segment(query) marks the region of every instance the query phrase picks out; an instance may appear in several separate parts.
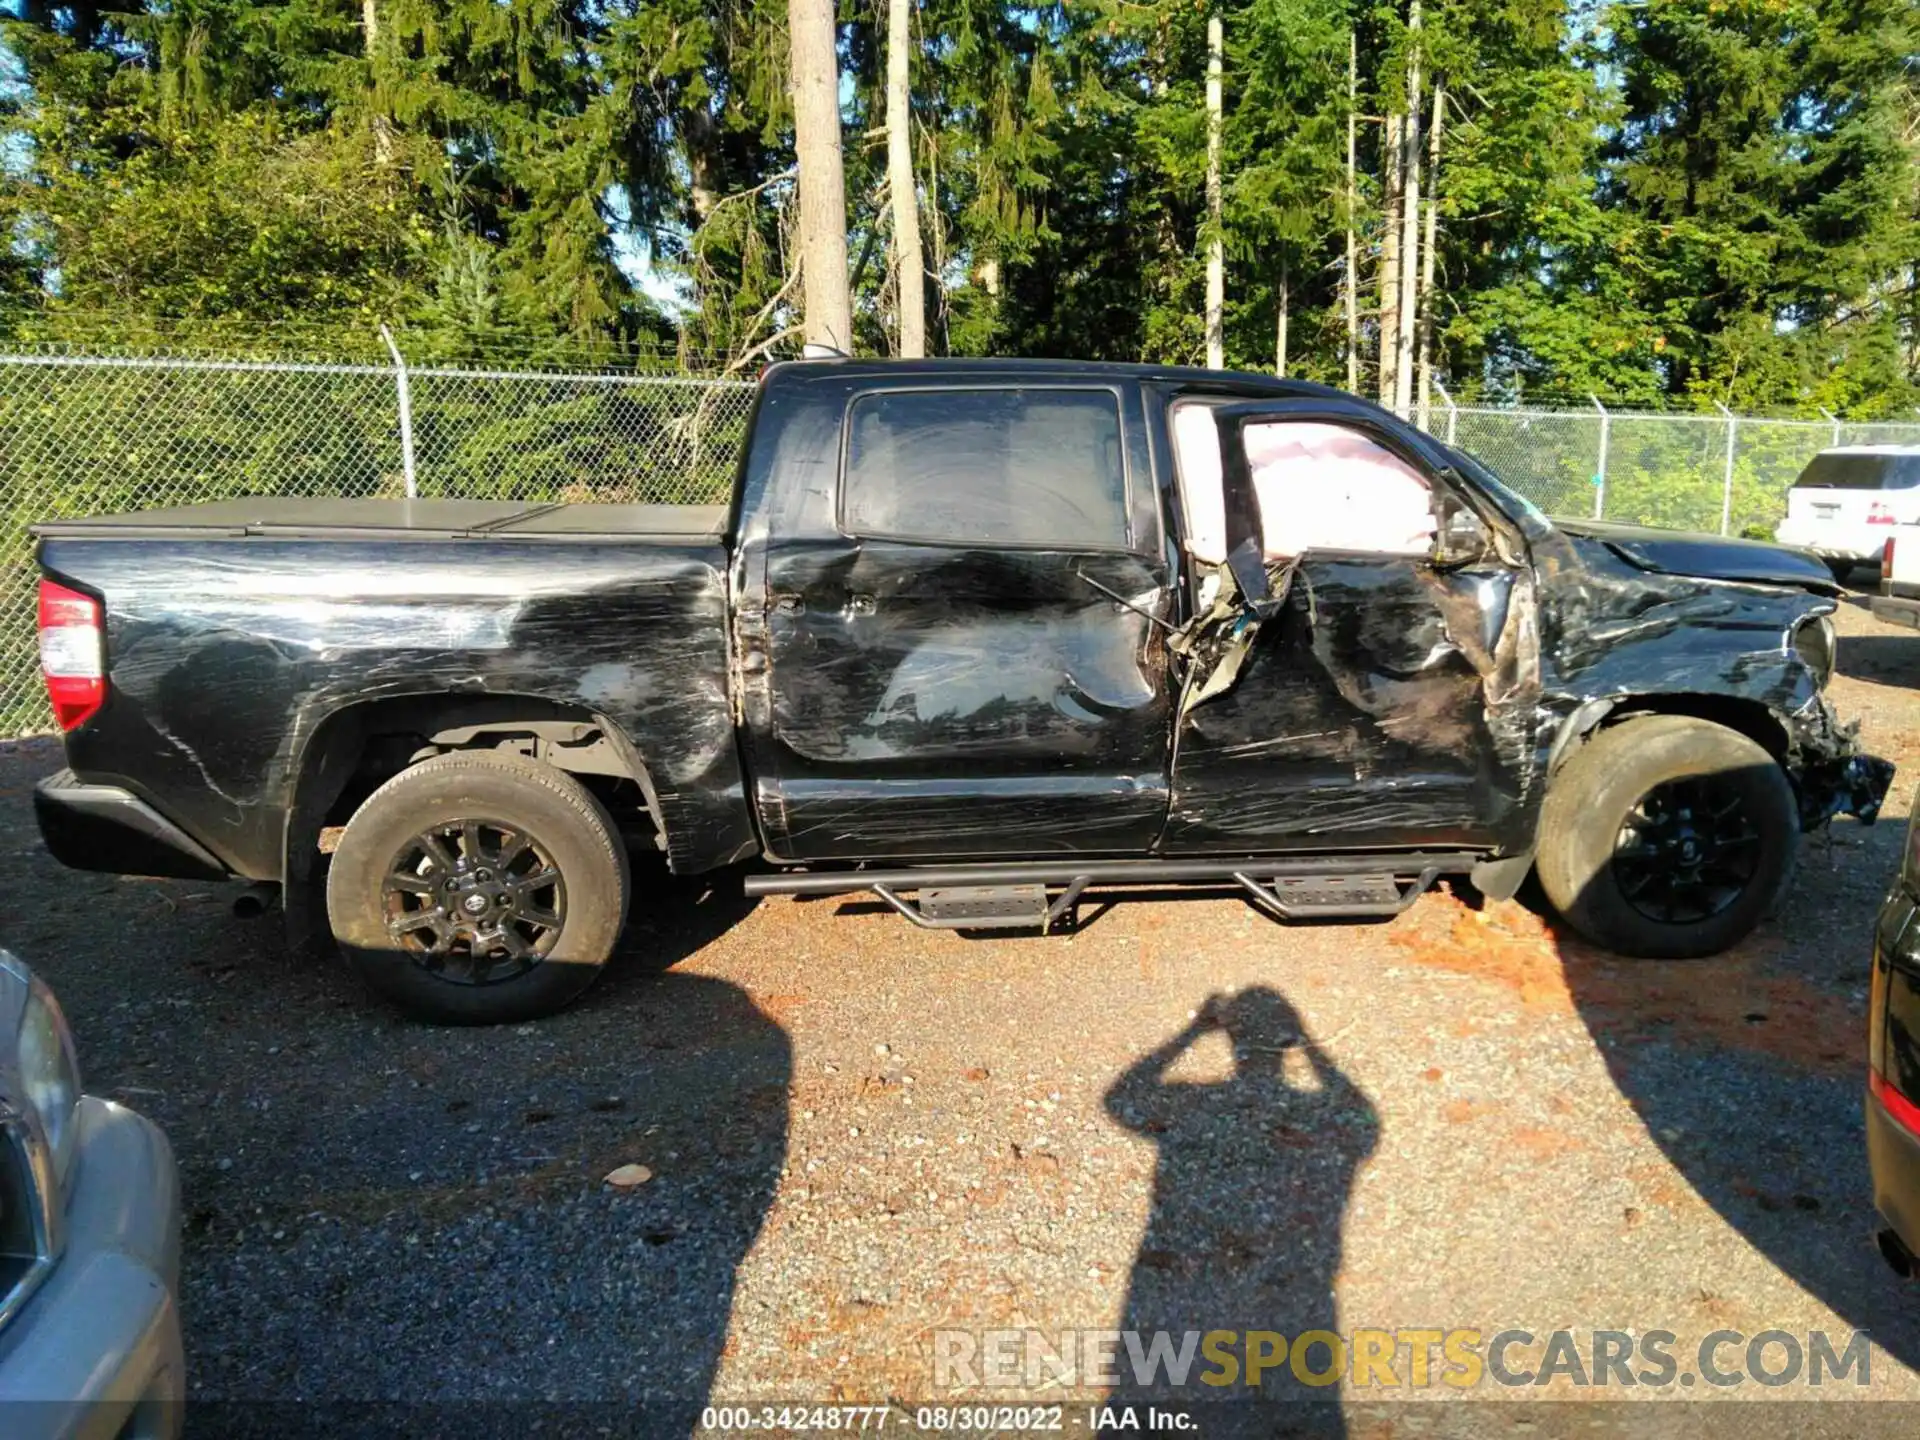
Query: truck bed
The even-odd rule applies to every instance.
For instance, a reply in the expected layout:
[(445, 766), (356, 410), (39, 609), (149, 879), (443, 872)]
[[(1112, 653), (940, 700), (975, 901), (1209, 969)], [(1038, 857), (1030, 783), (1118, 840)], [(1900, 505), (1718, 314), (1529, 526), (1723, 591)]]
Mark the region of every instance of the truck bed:
[(35, 524), (31, 533), (42, 538), (238, 538), (252, 536), (321, 539), (520, 539), (562, 541), (717, 541), (724, 534), (728, 513), (725, 505), (621, 504), (597, 503), (565, 504), (499, 500), (245, 497), (199, 504)]
[(424, 733), (404, 712), (412, 697), (431, 696), (442, 725), (450, 697), (470, 715), (522, 704), (532, 713), (598, 718), (629, 742), (650, 774), (685, 869), (732, 858), (750, 838), (729, 700), (725, 507), (377, 499), (242, 498), (195, 506), (38, 525), (38, 560), (48, 578), (98, 598), (104, 610), (108, 695), (100, 714), (68, 740), (68, 763), (83, 777), (136, 775), (146, 799), (239, 876), (268, 879), (280, 874), (292, 778), (308, 772), (308, 747), (355, 711), (377, 717), (364, 723)]

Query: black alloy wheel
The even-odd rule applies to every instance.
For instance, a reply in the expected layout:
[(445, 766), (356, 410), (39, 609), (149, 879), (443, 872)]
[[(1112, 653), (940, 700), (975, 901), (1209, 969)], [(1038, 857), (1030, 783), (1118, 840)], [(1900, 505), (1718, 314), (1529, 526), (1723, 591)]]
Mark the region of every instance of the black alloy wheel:
[(1795, 793), (1777, 758), (1751, 736), (1689, 714), (1634, 715), (1585, 737), (1550, 779), (1537, 833), (1536, 869), (1545, 897), (1583, 938), (1617, 954), (1651, 958), (1684, 958), (1716, 954), (1746, 936), (1767, 914), (1787, 881), (1801, 838)]
[(1678, 780), (1655, 787), (1635, 804), (1618, 833), (1611, 864), (1622, 897), (1643, 916), (1664, 924), (1695, 924), (1724, 912), (1736, 902), (1758, 874), (1762, 853), (1760, 829), (1747, 810), (1743, 788), (1712, 775)]
[(526, 757), (486, 750), (449, 752), (418, 762), (387, 780), (361, 804), (345, 826), (327, 873), (328, 919), (342, 953), (373, 989), (423, 1020), (454, 1024), (507, 1024), (554, 1012), (582, 993), (604, 969), (624, 926), (630, 885), (627, 857), (616, 825), (603, 804), (572, 775)]
[(389, 934), (422, 967), (449, 982), (478, 985), (513, 979), (540, 963), (557, 939), (566, 919), (566, 881), (548, 849), (529, 833), (492, 819), (464, 818), (438, 824), (406, 841), (388, 867), (382, 890)]

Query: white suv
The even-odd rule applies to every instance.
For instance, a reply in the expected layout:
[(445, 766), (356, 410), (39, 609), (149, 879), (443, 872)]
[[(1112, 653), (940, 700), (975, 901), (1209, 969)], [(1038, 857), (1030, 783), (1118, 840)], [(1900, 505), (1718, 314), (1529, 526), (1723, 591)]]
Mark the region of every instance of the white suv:
[(1788, 493), (1788, 514), (1775, 533), (1778, 542), (1809, 550), (1825, 558), (1836, 577), (1843, 580), (1856, 565), (1878, 560), (1893, 526), (1920, 523), (1920, 446), (1848, 446), (1824, 450), (1807, 465)]

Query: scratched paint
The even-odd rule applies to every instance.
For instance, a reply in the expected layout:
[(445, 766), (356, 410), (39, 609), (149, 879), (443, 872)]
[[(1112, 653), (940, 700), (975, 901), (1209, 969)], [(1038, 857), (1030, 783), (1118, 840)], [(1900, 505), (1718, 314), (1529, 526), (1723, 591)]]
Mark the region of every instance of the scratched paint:
[[(753, 843), (726, 690), (724, 551), (715, 546), (547, 544), (531, 541), (427, 541), (135, 538), (46, 540), (42, 564), (103, 594), (107, 607), (110, 699), (97, 720), (67, 740), (75, 770), (128, 782), (243, 876), (278, 877), (289, 799), (307, 742), (330, 716), (352, 706), (416, 695), (529, 696), (606, 716), (630, 738), (653, 773), (681, 867), (696, 869), (731, 859)], [(312, 584), (317, 549), (324, 559), (326, 586)], [(489, 576), (482, 586), (465, 584), (476, 568)]]

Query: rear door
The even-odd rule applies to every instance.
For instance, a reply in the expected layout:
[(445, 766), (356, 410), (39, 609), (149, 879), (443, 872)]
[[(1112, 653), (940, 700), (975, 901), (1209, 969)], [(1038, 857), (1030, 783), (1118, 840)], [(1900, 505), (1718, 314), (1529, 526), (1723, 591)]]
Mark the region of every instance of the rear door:
[(771, 705), (765, 733), (755, 737), (759, 810), (772, 854), (785, 860), (866, 859), (1135, 852), (1149, 847), (1166, 816), (1171, 711), (1165, 650), (1157, 624), (1173, 604), (1149, 469), (1139, 392), (1121, 385), (964, 383), (858, 389), (845, 405), (834, 535), (767, 543), (765, 631)]

